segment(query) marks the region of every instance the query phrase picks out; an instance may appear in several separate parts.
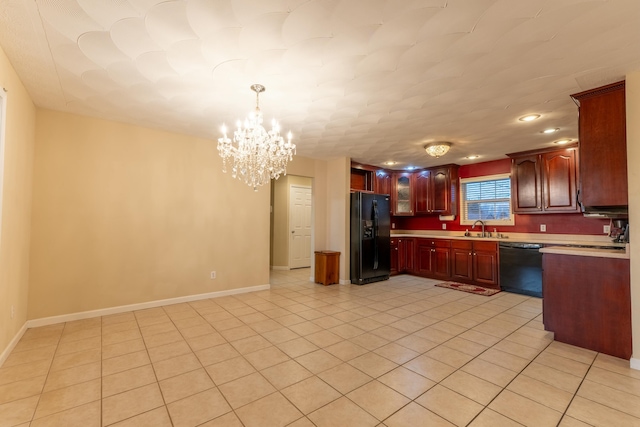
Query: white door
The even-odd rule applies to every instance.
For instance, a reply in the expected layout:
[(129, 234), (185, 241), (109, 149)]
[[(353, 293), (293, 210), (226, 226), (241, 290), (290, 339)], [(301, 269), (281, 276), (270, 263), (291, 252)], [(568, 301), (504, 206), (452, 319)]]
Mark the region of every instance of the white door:
[(289, 265), (291, 269), (295, 268), (310, 267), (311, 263), (311, 232), (312, 228), (311, 221), (312, 206), (311, 201), (311, 187), (290, 186), (290, 210), (289, 221), (291, 238), (289, 248), (289, 252), (290, 256)]

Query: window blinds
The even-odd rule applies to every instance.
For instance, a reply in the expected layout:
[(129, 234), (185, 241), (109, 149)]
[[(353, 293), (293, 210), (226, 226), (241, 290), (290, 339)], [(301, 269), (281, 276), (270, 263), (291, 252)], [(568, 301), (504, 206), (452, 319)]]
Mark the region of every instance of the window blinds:
[(478, 220), (489, 221), (511, 221), (511, 182), (509, 178), (502, 178), (483, 181), (468, 182), (462, 184), (463, 198), (463, 220), (472, 221)]

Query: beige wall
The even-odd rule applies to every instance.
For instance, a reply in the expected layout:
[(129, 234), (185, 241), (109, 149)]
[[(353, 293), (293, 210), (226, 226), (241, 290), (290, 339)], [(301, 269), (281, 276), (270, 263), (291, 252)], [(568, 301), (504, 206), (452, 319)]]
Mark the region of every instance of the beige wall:
[(632, 322), (633, 358), (632, 364), (636, 369), (640, 369), (640, 264), (637, 260), (640, 260), (640, 192), (636, 189), (640, 188), (640, 170), (638, 166), (640, 160), (640, 70), (626, 76), (627, 150), (627, 167), (629, 178), (629, 211), (631, 259), (631, 286), (632, 308)]
[[(335, 250), (341, 252), (340, 261), (340, 279), (343, 283), (349, 280), (349, 212), (350, 158), (337, 158), (326, 161), (316, 160), (297, 156), (288, 168), (287, 174), (313, 177), (313, 187), (312, 191), (313, 197), (314, 226), (313, 245), (313, 250)], [(312, 257), (312, 276), (314, 266)]]
[(350, 247), (349, 243), (350, 237), (349, 225), (350, 217), (350, 158), (339, 158), (328, 161), (327, 172), (327, 197), (329, 210), (327, 216), (328, 220), (327, 235), (327, 249), (341, 252), (340, 261), (340, 277), (341, 283), (347, 283), (350, 279)]
[(272, 256), (272, 265), (278, 267), (289, 267), (289, 256), (290, 234), (289, 219), (290, 187), (294, 185), (301, 186), (312, 187), (312, 178), (287, 174), (289, 175), (282, 177), (272, 182), (273, 190), (273, 201), (272, 199), (273, 213)]
[[(269, 187), (261, 187), (257, 192), (229, 174), (223, 174), (214, 141), (46, 110), (37, 110), (29, 307), (27, 316), (31, 319), (189, 295), (267, 284), (269, 280)], [(217, 271), (217, 279), (210, 280), (211, 270)]]
[[(24, 87), (3, 52), (0, 48), (0, 90), (7, 89), (6, 98), (6, 109), (4, 165), (1, 169), (3, 190), (0, 241), (0, 355), (4, 351), (26, 321), (27, 317), (29, 278), (29, 253), (31, 210), (31, 197), (36, 109)], [(16, 312), (12, 320), (10, 314), (12, 304)]]

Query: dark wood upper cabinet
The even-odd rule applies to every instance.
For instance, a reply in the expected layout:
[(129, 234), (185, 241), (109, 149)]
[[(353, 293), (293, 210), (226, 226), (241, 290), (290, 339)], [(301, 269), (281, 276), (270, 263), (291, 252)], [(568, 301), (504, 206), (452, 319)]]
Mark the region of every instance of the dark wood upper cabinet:
[(531, 156), (519, 156), (512, 159), (511, 175), (512, 189), (513, 211), (516, 213), (536, 213), (542, 211), (541, 200), (542, 185), (541, 180), (541, 164), (539, 155)]
[(552, 212), (575, 212), (578, 208), (577, 202), (576, 163), (577, 151), (573, 149), (564, 150), (541, 154), (542, 166), (544, 179), (542, 197), (542, 207), (544, 211)]
[(415, 214), (421, 214), (455, 215), (457, 211), (457, 205), (456, 200), (458, 177), (458, 165), (447, 165), (441, 167), (433, 168), (415, 173), (415, 192), (416, 205)]
[(365, 191), (390, 195), (390, 202), (391, 214), (395, 216), (409, 216), (430, 214), (447, 215), (456, 215), (457, 208), (458, 165), (451, 164), (439, 167), (412, 172), (393, 171), (381, 169), (376, 169), (371, 166), (356, 163), (352, 163), (351, 176), (351, 191)]
[(572, 95), (571, 96), (579, 107), (580, 178), (580, 200), (583, 206), (591, 207), (628, 206), (628, 185), (627, 181), (625, 83), (623, 81), (598, 88)]
[(578, 153), (575, 145), (564, 149), (542, 150), (536, 150), (508, 155), (512, 158), (511, 176), (513, 212), (521, 214), (542, 213), (577, 212)]
[(393, 189), (392, 174), (388, 172), (383, 170), (378, 170), (380, 171), (376, 171), (374, 181), (374, 193), (381, 194), (387, 194), (392, 195)]
[(356, 191), (369, 192), (373, 192), (374, 188), (374, 181), (375, 169), (370, 166), (358, 163), (353, 162), (351, 163), (350, 184), (350, 188), (352, 192)]
[(416, 205), (415, 214), (425, 214), (429, 213), (430, 206), (429, 205), (429, 201), (431, 197), (432, 190), (431, 177), (431, 172), (427, 170), (415, 173), (415, 193)]
[[(431, 213), (435, 213), (443, 215), (448, 214), (454, 214), (456, 210), (455, 198), (452, 198), (452, 194), (455, 194), (455, 187), (457, 184), (457, 168), (449, 167), (444, 167), (442, 168), (432, 169), (431, 174), (432, 189), (431, 206)], [(452, 177), (454, 182), (452, 183)]]

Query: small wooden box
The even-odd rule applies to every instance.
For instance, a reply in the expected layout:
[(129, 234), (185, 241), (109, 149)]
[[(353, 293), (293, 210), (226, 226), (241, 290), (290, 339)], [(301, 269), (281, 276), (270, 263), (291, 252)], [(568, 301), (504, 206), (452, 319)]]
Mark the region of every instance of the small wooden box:
[(339, 262), (340, 252), (334, 251), (315, 251), (315, 282), (320, 283), (326, 286), (335, 283), (339, 283)]

